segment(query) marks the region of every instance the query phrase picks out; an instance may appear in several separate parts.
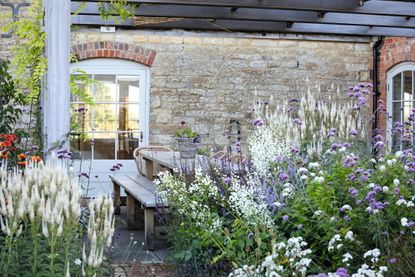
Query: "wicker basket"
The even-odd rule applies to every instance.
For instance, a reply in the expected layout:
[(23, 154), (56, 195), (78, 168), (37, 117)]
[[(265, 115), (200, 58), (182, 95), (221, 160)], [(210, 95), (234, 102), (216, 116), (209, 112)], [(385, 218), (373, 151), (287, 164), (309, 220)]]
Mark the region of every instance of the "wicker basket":
[(196, 156), (197, 151), (199, 147), (199, 143), (194, 142), (194, 138), (186, 138), (176, 137), (176, 140), (181, 159), (194, 159)]

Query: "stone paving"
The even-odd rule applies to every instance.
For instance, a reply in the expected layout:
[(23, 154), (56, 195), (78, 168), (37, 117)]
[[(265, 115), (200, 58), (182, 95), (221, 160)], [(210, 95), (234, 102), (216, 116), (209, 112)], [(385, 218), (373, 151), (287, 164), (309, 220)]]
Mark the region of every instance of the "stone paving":
[(114, 276), (118, 277), (131, 276), (138, 276), (142, 277), (153, 276), (158, 276), (162, 277), (169, 276), (174, 276), (172, 265), (168, 262), (169, 250), (169, 243), (164, 239), (162, 239), (163, 227), (156, 227), (155, 251), (148, 251), (144, 244), (144, 230), (140, 229), (128, 229), (126, 221), (126, 206), (121, 206), (121, 215), (116, 217), (116, 229), (113, 241), (113, 246), (109, 254), (109, 259), (114, 271)]

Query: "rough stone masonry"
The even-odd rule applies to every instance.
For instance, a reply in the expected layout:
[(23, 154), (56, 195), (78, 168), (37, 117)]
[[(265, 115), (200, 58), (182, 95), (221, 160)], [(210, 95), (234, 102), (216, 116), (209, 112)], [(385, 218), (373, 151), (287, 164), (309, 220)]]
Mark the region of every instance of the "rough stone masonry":
[[(151, 67), (151, 74), (150, 144), (171, 144), (174, 132), (183, 121), (199, 132), (210, 134), (204, 142), (218, 150), (229, 143), (228, 138), (222, 134), (228, 130), (231, 119), (241, 122), (243, 142), (251, 130), (250, 123), (254, 102), (259, 99), (267, 101), (272, 94), (274, 100), (279, 102), (300, 97), (307, 92), (307, 85), (311, 86), (311, 91), (316, 93), (315, 85), (321, 84), (323, 98), (331, 86), (345, 92), (347, 86), (363, 81), (369, 81), (369, 72), (371, 52), (371, 43), (369, 39), (352, 37), (326, 36), (270, 35), (266, 37), (239, 33), (168, 31), (119, 30), (114, 33), (101, 33), (97, 28), (77, 28), (73, 33), (72, 44), (77, 45), (85, 43), (108, 41), (115, 43), (123, 43), (156, 51), (156, 55)], [(110, 51), (100, 57), (113, 57)]]

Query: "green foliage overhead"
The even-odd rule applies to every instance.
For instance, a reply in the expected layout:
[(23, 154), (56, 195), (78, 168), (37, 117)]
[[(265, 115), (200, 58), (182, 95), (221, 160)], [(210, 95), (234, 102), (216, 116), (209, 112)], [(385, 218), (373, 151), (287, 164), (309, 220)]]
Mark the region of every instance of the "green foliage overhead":
[(111, 19), (115, 20), (115, 22), (125, 21), (125, 20), (133, 18), (135, 13), (136, 5), (137, 4), (133, 4), (129, 3), (125, 0), (112, 0), (108, 1), (105, 1), (99, 2), (98, 6), (100, 14), (101, 17), (105, 20), (111, 20)]
[(13, 31), (13, 35), (16, 41), (15, 45), (12, 49), (13, 55), (13, 59), (11, 60), (13, 72), (15, 79), (18, 93), (27, 93), (26, 103), (35, 103), (40, 92), (40, 83), (43, 77), (46, 73), (47, 63), (47, 58), (44, 56), (46, 35), (43, 29), (43, 17), (42, 0), (33, 0), (30, 7), (28, 9), (28, 14), (23, 17), (19, 17), (17, 21), (11, 22), (0, 29), (6, 32)]

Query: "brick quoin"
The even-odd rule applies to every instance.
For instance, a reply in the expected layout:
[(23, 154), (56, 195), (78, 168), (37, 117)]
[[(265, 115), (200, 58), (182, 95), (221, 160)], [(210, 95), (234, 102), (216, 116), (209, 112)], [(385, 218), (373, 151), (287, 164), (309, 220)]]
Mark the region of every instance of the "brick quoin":
[[(385, 106), (387, 106), (387, 74), (390, 69), (399, 64), (405, 62), (415, 62), (415, 38), (397, 37), (389, 37), (391, 38), (386, 38), (381, 46), (378, 67), (378, 75), (379, 84), (378, 89), (380, 93), (379, 99), (385, 103)], [(387, 116), (384, 112), (378, 115), (378, 124), (377, 128), (381, 130), (384, 135), (386, 133), (387, 123)]]
[(149, 66), (152, 65), (156, 56), (156, 51), (144, 48), (133, 44), (113, 42), (107, 41), (99, 41), (95, 42), (91, 42), (73, 45), (71, 49), (72, 54), (76, 56), (78, 60), (82, 60), (98, 58), (116, 58), (120, 59), (129, 60)]

